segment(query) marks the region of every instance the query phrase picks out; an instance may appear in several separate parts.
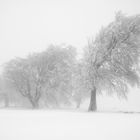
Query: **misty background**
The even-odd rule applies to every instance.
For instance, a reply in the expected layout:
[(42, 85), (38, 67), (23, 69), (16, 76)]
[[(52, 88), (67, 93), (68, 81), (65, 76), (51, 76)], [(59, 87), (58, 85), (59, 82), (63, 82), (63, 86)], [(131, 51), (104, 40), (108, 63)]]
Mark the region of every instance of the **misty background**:
[[(25, 57), (29, 54), (36, 52), (40, 52), (45, 50), (49, 44), (59, 45), (60, 44), (68, 44), (75, 46), (78, 51), (78, 58), (81, 58), (83, 53), (83, 49), (87, 44), (88, 38), (94, 38), (102, 26), (106, 26), (112, 21), (114, 20), (114, 14), (120, 10), (127, 15), (134, 15), (140, 13), (139, 0), (114, 0), (116, 1), (108, 0), (100, 0), (96, 1), (92, 0), (73, 0), (69, 1), (65, 0), (46, 0), (48, 1), (39, 0), (41, 1), (33, 0), (18, 1), (14, 0), (1, 0), (0, 3), (0, 49), (1, 47), (0, 56), (0, 61), (1, 71), (2, 71), (4, 64), (8, 61), (16, 57)], [(115, 96), (110, 97), (102, 95), (98, 95), (98, 106), (99, 110), (127, 110), (140, 111), (140, 101), (139, 103), (140, 95), (140, 89), (131, 89), (128, 95), (128, 100), (120, 100)], [(88, 101), (82, 104), (80, 108), (87, 108)]]

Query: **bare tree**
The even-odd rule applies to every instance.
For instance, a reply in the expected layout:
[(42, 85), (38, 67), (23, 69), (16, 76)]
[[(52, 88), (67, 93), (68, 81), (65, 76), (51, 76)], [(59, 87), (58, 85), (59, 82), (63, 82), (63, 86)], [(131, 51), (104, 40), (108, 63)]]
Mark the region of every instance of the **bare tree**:
[(100, 93), (104, 90), (106, 90), (108, 94), (111, 94), (116, 92), (119, 97), (126, 97), (128, 90), (128, 84), (132, 86), (140, 84), (139, 83), (139, 67), (140, 45), (140, 17), (139, 15), (133, 16), (127, 16), (123, 15), (120, 11), (116, 14), (116, 18), (115, 21), (110, 24), (105, 28), (102, 28), (102, 29), (97, 36), (94, 41), (90, 41), (88, 45), (87, 50), (85, 54), (85, 58), (87, 63), (86, 67), (88, 72), (88, 77), (91, 90), (91, 95), (90, 100), (89, 111), (96, 111), (97, 107), (96, 100), (96, 93)]

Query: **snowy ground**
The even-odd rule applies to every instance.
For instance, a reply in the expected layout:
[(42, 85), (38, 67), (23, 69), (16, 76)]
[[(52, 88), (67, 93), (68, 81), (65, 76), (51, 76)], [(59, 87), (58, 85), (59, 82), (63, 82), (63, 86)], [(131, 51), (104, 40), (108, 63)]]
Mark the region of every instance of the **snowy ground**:
[(140, 140), (140, 114), (114, 113), (102, 113), (100, 112), (96, 113), (80, 112), (72, 111), (38, 110), (0, 110), (0, 140)]

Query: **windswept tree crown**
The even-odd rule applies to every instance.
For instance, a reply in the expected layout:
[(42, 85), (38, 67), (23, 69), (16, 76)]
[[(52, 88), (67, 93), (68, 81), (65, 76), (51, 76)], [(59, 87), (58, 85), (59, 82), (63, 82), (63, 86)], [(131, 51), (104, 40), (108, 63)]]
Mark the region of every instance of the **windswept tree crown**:
[(118, 93), (118, 95), (125, 97), (128, 87), (127, 85), (130, 84), (131, 86), (138, 85), (139, 85), (139, 67), (140, 45), (140, 15), (132, 16), (126, 16), (119, 12), (116, 15), (115, 20), (106, 27), (101, 29), (99, 33), (96, 37), (94, 41), (89, 42), (87, 51), (86, 52), (86, 59), (88, 72), (88, 76), (91, 84), (91, 87), (95, 87), (99, 90), (97, 91), (107, 90), (109, 94), (110, 93), (114, 92), (114, 91)]

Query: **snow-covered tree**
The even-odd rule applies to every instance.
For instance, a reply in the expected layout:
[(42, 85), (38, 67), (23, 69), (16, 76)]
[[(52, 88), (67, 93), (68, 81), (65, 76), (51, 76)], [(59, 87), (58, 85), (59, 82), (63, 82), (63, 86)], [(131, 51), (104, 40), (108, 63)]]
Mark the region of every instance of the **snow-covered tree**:
[(85, 65), (83, 59), (76, 61), (73, 72), (72, 84), (73, 86), (73, 95), (72, 97), (73, 99), (76, 103), (76, 108), (80, 108), (81, 103), (87, 98), (89, 97), (89, 91), (90, 91), (88, 87), (86, 81), (87, 83), (86, 78), (86, 74), (85, 76), (86, 72)]
[(43, 69), (34, 63), (37, 63), (37, 60), (34, 61), (30, 59), (36, 59), (32, 57), (33, 58), (27, 59), (17, 58), (13, 60), (12, 60), (8, 63), (7, 64), (5, 68), (5, 72), (6, 76), (11, 82), (19, 93), (21, 93), (24, 97), (28, 98), (34, 109), (38, 107), (38, 102), (40, 98), (41, 94), (41, 85), (44, 80), (45, 75), (43, 75), (44, 69)]
[(71, 89), (72, 89), (70, 85), (71, 81), (72, 69), (73, 64), (76, 54), (74, 48), (70, 47), (66, 47), (64, 48), (60, 46), (49, 46), (46, 51), (39, 53), (37, 53), (30, 55), (26, 58), (17, 58), (12, 60), (8, 63), (6, 64), (5, 69), (5, 76), (12, 82), (14, 86), (18, 91), (20, 93), (29, 100), (32, 105), (33, 108), (38, 108), (39, 106), (39, 101), (44, 91), (47, 96), (47, 100), (49, 103), (49, 97), (54, 100), (50, 102), (60, 102), (61, 99), (64, 103), (67, 100), (71, 93)]
[(70, 46), (61, 47), (57, 46), (52, 46), (47, 50), (49, 62), (49, 70), (50, 70), (52, 75), (50, 78), (49, 83), (46, 84), (45, 92), (47, 97), (46, 99), (48, 103), (56, 106), (58, 106), (62, 104), (70, 104), (70, 99), (72, 95), (72, 89), (73, 89), (72, 85), (72, 81), (73, 69), (76, 58), (76, 50), (74, 47)]
[(109, 94), (115, 93), (116, 92), (119, 97), (126, 97), (127, 95), (128, 89), (128, 85), (134, 86), (139, 84), (139, 67), (140, 45), (140, 15), (132, 16), (128, 16), (124, 15), (120, 12), (117, 12), (115, 20), (106, 27), (101, 29), (101, 30), (95, 39), (95, 40), (89, 42), (86, 53), (85, 54), (86, 64), (87, 62), (86, 68), (88, 73), (87, 73), (91, 91), (90, 103), (89, 107), (89, 111), (96, 111), (97, 107), (96, 102), (96, 94), (101, 93), (104, 89)]

